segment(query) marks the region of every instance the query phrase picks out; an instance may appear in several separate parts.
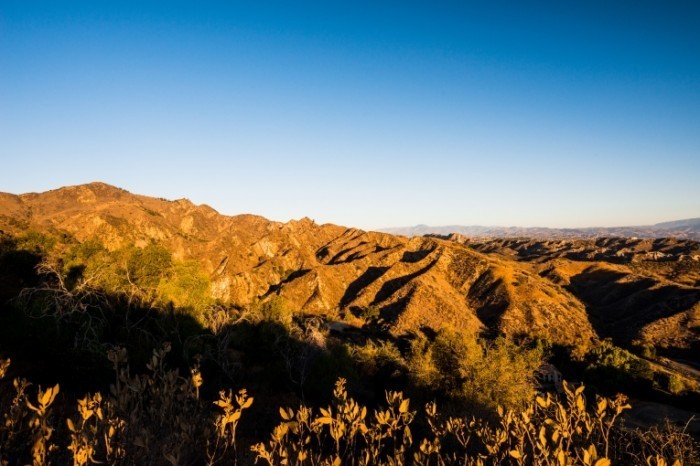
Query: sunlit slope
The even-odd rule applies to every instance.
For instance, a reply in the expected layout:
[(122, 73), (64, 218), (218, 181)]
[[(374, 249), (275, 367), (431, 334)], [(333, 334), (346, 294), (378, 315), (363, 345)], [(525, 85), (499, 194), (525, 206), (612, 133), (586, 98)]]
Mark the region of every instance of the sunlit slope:
[(330, 225), (319, 225), (308, 219), (279, 223), (252, 215), (224, 216), (207, 206), (197, 206), (186, 200), (171, 201), (136, 195), (100, 182), (41, 193), (0, 197), (0, 229), (11, 234), (20, 234), (29, 230), (68, 235), (80, 241), (96, 239), (112, 250), (131, 244), (142, 246), (152, 241), (165, 245), (177, 258), (197, 260), (211, 277), (213, 296), (231, 305), (246, 306), (269, 299), (281, 299), (291, 308), (310, 314), (321, 314), (333, 319), (345, 319), (360, 325), (370, 309), (379, 317), (376, 323), (396, 334), (428, 328), (435, 330), (447, 325), (492, 335), (536, 334), (563, 343), (586, 343), (597, 336), (583, 305), (569, 289), (541, 276), (528, 264), (522, 264), (495, 254), (483, 253), (452, 241), (432, 238), (409, 238)]
[(697, 360), (697, 352), (700, 348), (700, 244), (693, 241), (664, 238), (654, 240), (644, 239), (605, 238), (594, 240), (560, 240), (502, 239), (471, 242), (465, 238), (451, 237), (452, 240), (502, 260), (530, 267), (532, 271), (574, 296), (582, 304), (598, 336), (615, 340), (617, 344), (649, 343), (683, 357)]

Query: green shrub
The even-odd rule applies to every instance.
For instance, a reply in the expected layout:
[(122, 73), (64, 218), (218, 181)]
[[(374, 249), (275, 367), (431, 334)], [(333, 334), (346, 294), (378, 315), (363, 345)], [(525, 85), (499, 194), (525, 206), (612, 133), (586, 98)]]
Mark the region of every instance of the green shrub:
[(674, 394), (679, 394), (685, 390), (686, 388), (685, 384), (682, 378), (676, 374), (670, 374), (668, 381), (668, 391)]
[(499, 405), (514, 408), (521, 406), (531, 398), (535, 389), (535, 371), (542, 362), (542, 350), (538, 348), (530, 349), (520, 347), (502, 338), (497, 339), (494, 343), (479, 342), (474, 335), (449, 329), (442, 329), (436, 336), (432, 343), (420, 337), (413, 341), (409, 365), (413, 378), (420, 387), (438, 387), (447, 395), (468, 405), (479, 406), (493, 410)]
[(172, 257), (170, 251), (163, 246), (156, 243), (151, 243), (141, 249), (137, 248), (131, 248), (127, 261), (127, 271), (130, 281), (142, 288), (151, 290), (157, 288), (161, 280), (166, 277), (170, 273), (172, 265)]
[(280, 323), (289, 328), (291, 325), (294, 315), (294, 313), (282, 298), (275, 296), (258, 304), (254, 310), (255, 313), (259, 315), (262, 320), (272, 322)]
[(41, 255), (46, 255), (53, 250), (57, 243), (56, 238), (33, 230), (30, 230), (25, 233), (17, 237), (17, 249), (23, 250)]
[(398, 349), (391, 342), (383, 342), (375, 343), (370, 341), (363, 345), (354, 345), (350, 347), (350, 352), (354, 361), (359, 367), (362, 372), (368, 376), (373, 377), (382, 372), (392, 372), (404, 365), (403, 359)]
[(198, 263), (194, 261), (178, 262), (173, 263), (171, 270), (166, 277), (163, 277), (158, 285), (158, 297), (162, 302), (171, 303), (176, 307), (191, 310), (198, 316), (203, 316), (204, 309), (213, 304), (214, 300), (211, 296), (210, 289), (210, 281), (207, 275), (202, 272)]

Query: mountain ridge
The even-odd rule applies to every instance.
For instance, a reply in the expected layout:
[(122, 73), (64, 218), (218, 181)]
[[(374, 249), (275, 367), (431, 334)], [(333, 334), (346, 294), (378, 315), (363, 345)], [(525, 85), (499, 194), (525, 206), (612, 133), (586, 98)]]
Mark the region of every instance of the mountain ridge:
[[(13, 236), (35, 231), (72, 237), (79, 242), (96, 240), (112, 251), (131, 245), (141, 248), (154, 241), (167, 247), (176, 259), (195, 260), (211, 279), (211, 296), (229, 305), (244, 307), (278, 298), (299, 312), (344, 320), (360, 327), (367, 324), (367, 309), (375, 309), (384, 328), (395, 335), (448, 326), (479, 334), (513, 336), (525, 333), (569, 345), (586, 345), (610, 336), (625, 344), (644, 338), (686, 351), (697, 341), (700, 330), (700, 273), (696, 243), (675, 241), (648, 245), (630, 240), (601, 244), (580, 244), (573, 240), (559, 242), (487, 243), (457, 237), (407, 237), (328, 224), (320, 225), (307, 218), (281, 223), (250, 214), (226, 216), (206, 205), (196, 205), (185, 198), (173, 201), (139, 195), (102, 183), (93, 183), (22, 195), (0, 194), (0, 230)], [(640, 312), (647, 316), (630, 328), (629, 320)], [(606, 316), (611, 306), (618, 306), (620, 311)], [(598, 288), (616, 299), (599, 295)]]

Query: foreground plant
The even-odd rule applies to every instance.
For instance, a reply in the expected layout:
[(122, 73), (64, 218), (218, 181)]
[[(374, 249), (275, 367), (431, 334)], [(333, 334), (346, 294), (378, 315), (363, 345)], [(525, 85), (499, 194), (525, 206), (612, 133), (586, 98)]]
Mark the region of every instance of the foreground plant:
[[(255, 444), (251, 449), (256, 462), (271, 465), (355, 466), (411, 464), (437, 466), (456, 464), (471, 466), (510, 465), (583, 466), (608, 466), (612, 464), (637, 464), (651, 466), (677, 466), (699, 464), (697, 443), (687, 434), (672, 428), (641, 431), (621, 428), (619, 417), (629, 406), (625, 397), (586, 399), (584, 388), (564, 384), (564, 396), (541, 395), (521, 409), (507, 410), (499, 408), (496, 420), (442, 416), (435, 402), (427, 403), (420, 417), (401, 392), (386, 392), (386, 405), (372, 412), (349, 396), (344, 378), (336, 381), (333, 403), (324, 408), (280, 408), (281, 423), (273, 429), (268, 441)], [(20, 379), (0, 384), (11, 389), (0, 391), (0, 465), (21, 464), (47, 465), (72, 463), (76, 466), (95, 464), (235, 464), (245, 457), (239, 453), (238, 427), (244, 413), (254, 402), (246, 391), (222, 390), (214, 403), (201, 401), (199, 391), (204, 379), (196, 366), (186, 378), (165, 367), (164, 359), (170, 348), (165, 346), (153, 352), (146, 375), (131, 375), (126, 352), (118, 348), (109, 353), (118, 377), (108, 394), (90, 393), (78, 400), (72, 413), (61, 413), (57, 407), (68, 405), (56, 402), (59, 385), (33, 391), (29, 383)], [(0, 360), (0, 379), (8, 373), (9, 360)]]
[[(457, 464), (479, 466), (491, 465), (608, 466), (615, 462), (632, 462), (643, 449), (644, 440), (618, 428), (620, 415), (630, 407), (625, 397), (620, 395), (614, 399), (598, 397), (593, 405), (587, 405), (583, 386), (575, 388), (565, 383), (562, 399), (546, 394), (537, 398), (520, 410), (499, 410), (496, 424), (474, 418), (441, 417), (434, 402), (428, 403), (424, 410), (428, 434), (414, 444), (412, 428), (418, 432), (426, 430), (412, 424), (416, 415), (410, 408), (410, 401), (397, 392), (386, 392), (387, 407), (368, 415), (366, 408), (347, 396), (344, 379), (336, 383), (334, 404), (317, 412), (303, 405), (297, 410), (280, 408), (282, 423), (275, 428), (268, 442), (255, 444), (251, 449), (257, 456), (256, 461), (271, 465), (401, 465), (405, 464), (428, 465)], [(655, 454), (643, 458), (649, 466), (681, 466), (683, 457), (689, 465), (697, 458), (692, 442), (686, 437), (670, 434), (650, 443), (656, 447)]]
[[(216, 440), (214, 446), (214, 451), (223, 450), (223, 453), (230, 449), (234, 452), (234, 459), (237, 459), (236, 448), (236, 435), (237, 427), (242, 415), (243, 411), (251, 407), (254, 399), (248, 395), (246, 390), (242, 389), (234, 397), (231, 390), (219, 392), (219, 399), (213, 403), (223, 411), (216, 416), (214, 423), (216, 434)], [(209, 463), (211, 464), (215, 456), (209, 453)]]
[(351, 464), (363, 465), (386, 464), (405, 464), (408, 450), (413, 443), (409, 426), (416, 414), (409, 409), (410, 401), (398, 392), (386, 392), (387, 409), (375, 411), (373, 418), (367, 419), (367, 409), (348, 396), (345, 386), (346, 382), (342, 377), (336, 382), (333, 404), (314, 413), (312, 409), (302, 406), (296, 412), (290, 408), (279, 408), (283, 422), (275, 428), (268, 443), (258, 443), (251, 448), (257, 455), (257, 460), (264, 460), (268, 465), (285, 464), (295, 465), (308, 464), (328, 465)]

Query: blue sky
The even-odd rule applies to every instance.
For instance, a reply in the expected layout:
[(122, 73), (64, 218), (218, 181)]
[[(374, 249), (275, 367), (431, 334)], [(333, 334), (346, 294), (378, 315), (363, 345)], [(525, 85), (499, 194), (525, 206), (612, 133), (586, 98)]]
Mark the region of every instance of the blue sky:
[(465, 224), (575, 227), (645, 224), (700, 215), (700, 3), (691, 1), (481, 2), (258, 2), (1, 1), (0, 13), (0, 191), (22, 193), (99, 180), (142, 194), (207, 203), (224, 214), (253, 213), (281, 221), (308, 216), (315, 220), (365, 228), (426, 224)]

